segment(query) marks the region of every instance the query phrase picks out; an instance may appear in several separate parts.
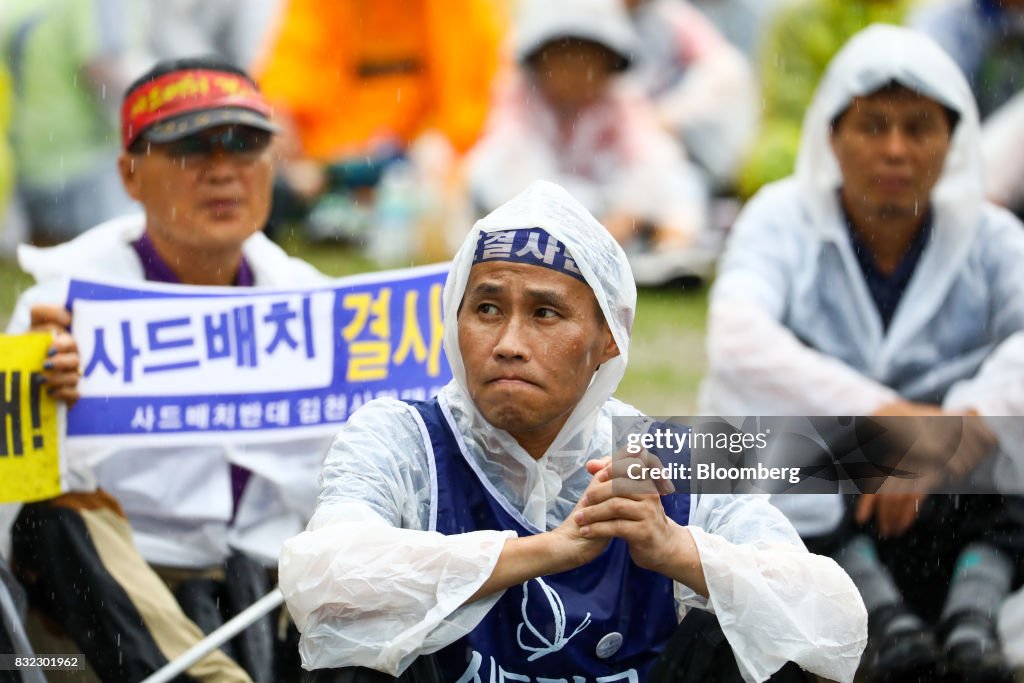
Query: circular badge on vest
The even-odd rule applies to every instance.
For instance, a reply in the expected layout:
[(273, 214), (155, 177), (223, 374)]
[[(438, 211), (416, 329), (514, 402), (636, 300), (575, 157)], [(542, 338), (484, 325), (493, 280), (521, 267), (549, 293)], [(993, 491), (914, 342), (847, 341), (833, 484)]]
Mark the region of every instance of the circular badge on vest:
[(605, 659), (617, 653), (621, 647), (623, 642), (623, 636), (618, 632), (611, 632), (601, 638), (596, 647), (596, 655), (598, 658)]

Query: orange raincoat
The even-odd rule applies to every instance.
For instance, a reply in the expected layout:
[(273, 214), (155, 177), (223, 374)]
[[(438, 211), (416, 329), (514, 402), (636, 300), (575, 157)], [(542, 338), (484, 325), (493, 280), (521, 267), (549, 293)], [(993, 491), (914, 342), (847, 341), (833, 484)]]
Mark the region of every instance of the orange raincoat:
[(486, 118), (505, 25), (501, 0), (288, 0), (277, 35), (258, 70), (261, 87), (274, 105), (293, 117), (305, 155), (324, 162), (366, 152), (369, 143), (389, 136), (404, 145), (429, 128), (441, 132), (461, 152), (474, 144)]

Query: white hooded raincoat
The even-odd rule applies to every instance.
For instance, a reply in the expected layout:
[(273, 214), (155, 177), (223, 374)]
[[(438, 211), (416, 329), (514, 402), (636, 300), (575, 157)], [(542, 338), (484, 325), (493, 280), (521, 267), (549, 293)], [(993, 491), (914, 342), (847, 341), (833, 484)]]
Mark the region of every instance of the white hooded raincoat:
[[(807, 113), (795, 176), (764, 188), (745, 208), (734, 227), (712, 295), (708, 342), (710, 373), (701, 393), (701, 410), (719, 415), (866, 415), (897, 399), (940, 405), (951, 410), (977, 409), (982, 415), (1024, 415), (1024, 283), (1019, 268), (1024, 259), (1024, 229), (1011, 214), (983, 201), (978, 116), (968, 83), (954, 62), (930, 38), (908, 29), (876, 24), (856, 35), (834, 58)], [(859, 96), (870, 94), (894, 80), (960, 114), (941, 178), (932, 193), (933, 232), (887, 331), (883, 326), (856, 259), (838, 201), (841, 176), (830, 143), (830, 121)], [(785, 504), (802, 503), (805, 510), (786, 509), (802, 534), (829, 532), (841, 514), (840, 502), (793, 495)]]
[[(584, 462), (611, 454), (611, 416), (638, 416), (637, 410), (610, 398), (626, 368), (636, 295), (626, 258), (609, 234), (564, 189), (539, 181), (474, 226), (456, 257), (444, 291), (445, 324), (444, 341), (455, 379), (438, 396), (444, 410), (451, 415), (469, 461), (501, 497), (539, 531), (554, 529), (569, 515), (589, 481)], [(417, 411), (403, 403), (385, 398), (369, 403), (354, 414), (337, 438), (325, 461), (320, 500), (306, 532), (286, 543), (280, 565), (280, 582), (291, 612), (303, 635), (300, 650), (307, 669), (362, 665), (397, 675), (419, 655), (439, 650), (475, 627), (501, 594), (463, 605), (489, 577), (510, 531), (479, 531), (446, 537), (431, 530), (432, 464)], [(622, 354), (600, 367), (587, 392), (547, 452), (536, 461), (506, 433), (488, 424), (468, 397), (455, 316), (467, 282), (479, 232), (539, 226), (566, 245), (596, 296)], [(866, 613), (852, 582), (830, 559), (808, 554), (784, 517), (761, 497), (705, 496), (693, 502), (690, 528), (698, 546), (711, 598), (705, 601), (684, 586), (676, 585), (679, 603), (709, 609), (717, 615), (747, 681), (765, 680), (789, 659), (832, 680), (851, 681), (866, 639)]]

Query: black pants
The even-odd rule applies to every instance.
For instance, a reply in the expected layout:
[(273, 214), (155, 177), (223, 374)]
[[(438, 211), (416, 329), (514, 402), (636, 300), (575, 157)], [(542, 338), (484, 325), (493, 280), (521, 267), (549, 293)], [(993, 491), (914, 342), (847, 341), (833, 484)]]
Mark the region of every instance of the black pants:
[(845, 518), (836, 531), (825, 537), (805, 539), (808, 550), (819, 554), (833, 555), (857, 534), (865, 533), (874, 541), (880, 561), (886, 566), (909, 607), (928, 622), (935, 623), (939, 618), (959, 554), (972, 542), (983, 541), (1001, 552), (1014, 563), (1017, 572), (1012, 587), (1019, 587), (1024, 575), (1024, 497), (993, 495), (958, 495), (936, 494), (925, 499), (916, 522), (900, 537), (880, 538), (873, 521), (862, 527), (858, 526), (853, 519), (857, 496), (849, 496)]
[[(176, 587), (175, 596), (187, 616), (208, 635), (269, 592), (272, 587), (267, 571), (260, 563), (240, 553), (234, 553), (226, 561), (224, 579), (200, 578), (185, 579)], [(220, 648), (247, 671), (255, 683), (290, 683), (299, 679), (301, 670), (298, 654), (298, 632), (290, 621), (287, 636), (279, 642), (276, 631), (278, 612), (273, 610)]]
[(1019, 586), (1024, 552), (1024, 499), (1014, 496), (982, 495), (940, 496), (926, 498), (918, 521), (901, 537), (876, 540), (879, 558), (888, 567), (907, 603), (923, 618), (933, 623), (938, 620), (944, 600), (939, 598), (948, 592), (957, 560), (961, 552), (972, 542), (983, 541), (1007, 556), (1017, 568), (1013, 586)]
[[(690, 610), (673, 635), (644, 683), (742, 683), (743, 681), (731, 649), (715, 616), (708, 612), (694, 609)], [(357, 667), (309, 672), (304, 683), (388, 683), (396, 681), (403, 683), (445, 683), (442, 673), (433, 656), (421, 656), (398, 678), (374, 670)], [(790, 663), (769, 679), (775, 683), (809, 683), (818, 679)]]
[[(131, 531), (116, 502), (102, 491), (90, 493), (70, 493), (51, 500), (24, 505), (12, 529), (12, 570), (26, 589), (30, 604), (46, 617), (59, 624), (84, 655), (99, 678), (106, 683), (141, 681), (202, 638), (202, 632), (183, 612), (171, 592), (139, 554), (131, 539)], [(177, 683), (190, 683), (196, 680), (239, 683), (250, 680), (240, 666), (222, 653), (214, 651), (173, 680)]]
[[(30, 604), (61, 625), (86, 657), (98, 676), (105, 682), (141, 680), (167, 663), (131, 598), (104, 566), (81, 517), (75, 510), (43, 503), (25, 504), (12, 529), (13, 567), (28, 590)], [(181, 677), (180, 683), (191, 681), (186, 677)]]

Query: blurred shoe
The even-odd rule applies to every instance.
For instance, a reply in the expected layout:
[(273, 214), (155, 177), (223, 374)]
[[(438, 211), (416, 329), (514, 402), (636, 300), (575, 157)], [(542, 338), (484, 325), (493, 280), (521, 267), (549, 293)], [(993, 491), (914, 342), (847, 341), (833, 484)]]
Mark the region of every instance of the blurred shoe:
[(869, 616), (869, 644), (865, 656), (866, 680), (872, 683), (933, 683), (943, 680), (944, 670), (943, 654), (932, 631), (923, 625), (919, 619), (900, 605), (890, 605), (875, 611)]
[(978, 611), (969, 610), (959, 612), (944, 620), (940, 628), (945, 643), (947, 678), (947, 683), (1013, 683), (1015, 679), (1013, 671), (1004, 658), (993, 618)]
[(944, 680), (948, 683), (1014, 683), (1015, 675), (998, 648), (994, 650), (983, 648), (978, 642), (964, 642), (948, 650), (946, 654), (946, 676)]
[(897, 632), (884, 637), (878, 644), (868, 667), (868, 680), (872, 683), (932, 683), (943, 680), (944, 670), (941, 652), (932, 633), (927, 630)]

